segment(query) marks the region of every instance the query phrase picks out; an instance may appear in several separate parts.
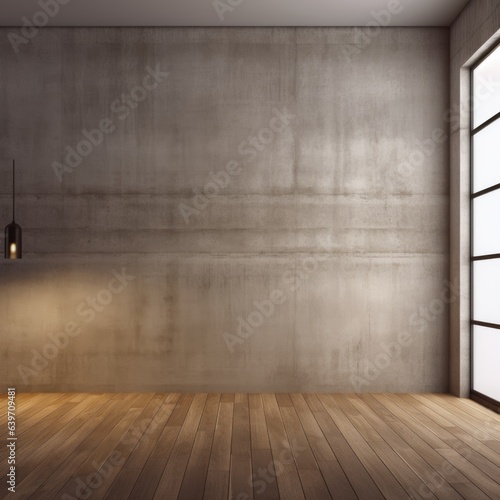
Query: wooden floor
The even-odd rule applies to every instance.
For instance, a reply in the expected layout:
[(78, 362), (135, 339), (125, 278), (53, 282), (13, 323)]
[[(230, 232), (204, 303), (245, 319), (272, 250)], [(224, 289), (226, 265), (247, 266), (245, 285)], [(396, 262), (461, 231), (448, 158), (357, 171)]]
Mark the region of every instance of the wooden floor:
[[(447, 395), (399, 395), (213, 394), (17, 394), (17, 491), (11, 498), (53, 499), (187, 499), (319, 499), (405, 499), (500, 499), (500, 416), (469, 400), (460, 400)], [(0, 499), (8, 496), (5, 474), (7, 470), (6, 441), (7, 436), (6, 397), (1, 396), (0, 433), (2, 437)]]

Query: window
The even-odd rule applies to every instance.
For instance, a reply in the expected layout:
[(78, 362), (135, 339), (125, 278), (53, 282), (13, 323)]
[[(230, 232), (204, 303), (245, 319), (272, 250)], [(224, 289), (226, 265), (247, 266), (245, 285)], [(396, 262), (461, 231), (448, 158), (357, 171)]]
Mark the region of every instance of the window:
[(471, 120), (472, 133), (471, 138), (471, 225), (471, 292), (472, 392), (497, 404), (500, 402), (500, 48), (497, 47), (473, 67), (471, 76), (472, 82), (472, 98), (473, 108)]

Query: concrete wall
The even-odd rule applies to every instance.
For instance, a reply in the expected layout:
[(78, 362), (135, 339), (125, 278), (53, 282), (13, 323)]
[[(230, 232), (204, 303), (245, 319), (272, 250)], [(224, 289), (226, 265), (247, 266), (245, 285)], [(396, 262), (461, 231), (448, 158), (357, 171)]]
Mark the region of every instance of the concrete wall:
[[(448, 389), (448, 312), (449, 152), (442, 119), (449, 102), (449, 33), (447, 29), (384, 29), (361, 42), (354, 29), (331, 29), (47, 29), (14, 52), (5, 29), (0, 31), (0, 150), (4, 156), (16, 156), (19, 168), (19, 222), (25, 231), (25, 260), (17, 262), (0, 261), (0, 383), (28, 390), (387, 391), (444, 391)], [(0, 171), (1, 221), (10, 222), (10, 168), (5, 162)], [(97, 146), (82, 143), (84, 131), (100, 126), (108, 132)], [(68, 146), (88, 155), (73, 169), (65, 159)], [(53, 167), (55, 160), (64, 166), (61, 184)], [(157, 66), (169, 76), (146, 77)], [(124, 270), (131, 280), (113, 278)]]
[(451, 125), (450, 155), (451, 167), (450, 179), (451, 187), (450, 197), (451, 209), (451, 279), (460, 289), (460, 300), (455, 301), (450, 308), (451, 341), (450, 346), (450, 382), (452, 394), (468, 398), (470, 389), (470, 211), (470, 67), (500, 39), (500, 3), (495, 0), (471, 0), (451, 28), (451, 100), (449, 117)]

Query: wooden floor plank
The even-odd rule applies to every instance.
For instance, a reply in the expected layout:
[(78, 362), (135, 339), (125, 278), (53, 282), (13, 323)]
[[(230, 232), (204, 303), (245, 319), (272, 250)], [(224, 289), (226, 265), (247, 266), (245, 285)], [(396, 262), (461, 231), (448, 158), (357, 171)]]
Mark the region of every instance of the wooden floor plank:
[[(78, 403), (65, 402), (54, 411), (47, 415), (38, 422), (22, 433), (23, 447), (23, 455), (20, 460), (25, 460), (40, 448), (40, 443), (45, 444), (48, 439), (55, 433), (54, 429), (58, 430), (69, 422), (74, 416), (78, 415), (81, 411), (99, 397), (94, 395), (88, 395), (82, 402)], [(4, 470), (6, 466), (7, 460), (5, 456), (0, 461), (0, 470)], [(16, 425), (19, 429), (19, 419)]]
[(293, 394), (292, 397), (293, 403), (303, 429), (311, 446), (313, 452), (317, 461), (332, 461), (336, 459), (334, 454), (330, 447), (311, 410), (316, 406), (310, 408), (305, 397), (301, 394)]
[(111, 476), (117, 466), (122, 466), (125, 461), (121, 455), (114, 453), (116, 447), (129, 430), (137, 420), (141, 413), (141, 408), (130, 408), (118, 423), (74, 473), (58, 493), (58, 497), (65, 494), (74, 496), (79, 486), (85, 490), (90, 490), (93, 498), (102, 497), (111, 483), (104, 480)]
[[(352, 404), (348, 396), (340, 395), (336, 397), (336, 401), (339, 407), (353, 424), (356, 429), (407, 492), (410, 497), (418, 496), (418, 492), (427, 486), (407, 463), (398, 454), (393, 447), (385, 441), (377, 426), (372, 424), (361, 414), (356, 406)], [(426, 498), (437, 498), (433, 491), (428, 489), (426, 492)]]
[[(398, 405), (394, 401), (397, 399), (379, 395), (371, 396), (366, 395), (362, 397), (371, 406), (380, 411), (382, 406), (385, 412), (389, 410), (393, 412), (394, 416), (399, 419), (391, 422), (391, 427), (408, 442), (409, 442), (415, 451), (433, 467), (437, 474), (441, 474), (446, 480), (456, 490), (465, 498), (487, 499), (488, 497), (474, 484), (447, 460), (443, 460), (443, 456), (438, 452), (439, 446), (435, 448), (435, 437), (429, 438), (430, 431), (418, 419), (414, 414), (407, 413)], [(439, 440), (445, 449), (447, 444)]]
[(135, 484), (136, 483), (142, 469), (122, 469), (117, 476), (117, 477), (113, 484), (104, 498), (107, 500), (127, 499), (131, 493)]
[(234, 498), (253, 498), (252, 479), (251, 446), (249, 405), (247, 394), (235, 394), (232, 434), (231, 450), (230, 485), (230, 495)]
[(206, 500), (219, 500), (228, 498), (229, 490), (229, 471), (209, 470), (207, 474), (203, 499)]
[(238, 498), (253, 499), (253, 484), (251, 480), (252, 472), (251, 457), (243, 455), (235, 455), (231, 454), (231, 462), (229, 480), (229, 484), (230, 498)]
[(480, 420), (472, 417), (468, 413), (463, 411), (456, 407), (452, 407), (444, 402), (440, 405), (439, 398), (434, 398), (433, 395), (426, 395), (421, 398), (420, 395), (407, 395), (407, 400), (411, 398), (418, 401), (429, 408), (435, 413), (454, 424), (453, 427), (459, 427), (476, 439), (481, 441), (496, 440), (500, 440), (500, 428), (485, 419)]
[[(116, 482), (124, 469), (130, 470), (131, 474), (135, 476), (135, 471), (139, 469), (136, 479), (138, 479), (143, 462), (149, 455), (153, 446), (151, 435), (157, 432), (156, 422), (154, 419), (165, 396), (159, 395), (154, 395), (148, 400), (148, 395), (143, 395), (144, 401), (137, 400), (132, 406), (130, 411), (137, 409), (142, 410), (137, 419), (132, 424), (115, 447), (106, 461), (106, 465), (112, 462), (113, 467), (107, 467), (107, 473), (103, 475), (101, 484), (98, 490), (93, 493), (92, 500), (99, 500), (104, 499), (108, 490), (117, 488)], [(138, 460), (130, 460), (133, 452), (137, 453)], [(137, 463), (137, 468), (126, 467), (126, 464)], [(135, 483), (130, 485), (129, 493), (131, 493)]]
[[(475, 427), (470, 430), (471, 434), (461, 428), (451, 427), (444, 429), (439, 427), (438, 421), (442, 421), (443, 417), (439, 413), (435, 413), (433, 409), (429, 408), (424, 404), (417, 404), (418, 399), (413, 400), (413, 396), (407, 396), (406, 400), (412, 405), (415, 404), (416, 409), (420, 410), (425, 415), (436, 422), (432, 430), (441, 435), (443, 440), (467, 460), (471, 464), (475, 466), (495, 481), (500, 478), (500, 456), (490, 448), (477, 438), (478, 431)], [(460, 424), (459, 420), (450, 415), (450, 421)]]
[(293, 407), (293, 404), (289, 394), (279, 393), (280, 394), (276, 394), (276, 398), (278, 405), (280, 408)]
[(279, 494), (277, 482), (276, 471), (271, 448), (262, 398), (260, 394), (249, 395), (250, 424), (251, 436), (252, 462), (252, 485), (254, 498), (261, 500), (274, 500), (279, 499)]
[(220, 404), (214, 436), (209, 465), (209, 469), (212, 470), (224, 471), (229, 473), (231, 457), (231, 446), (233, 421), (234, 403), (221, 402)]
[(25, 459), (18, 463), (30, 467), (43, 460), (43, 456), (50, 456), (57, 451), (62, 451), (61, 448), (72, 444), (79, 439), (79, 432), (84, 424), (96, 414), (100, 411), (107, 401), (107, 396), (96, 396), (92, 401), (88, 398), (84, 400), (67, 415), (65, 419), (61, 419), (59, 423), (61, 427), (57, 432), (53, 432), (52, 436), (46, 440), (42, 446), (32, 447), (33, 452), (27, 455)]
[(326, 500), (332, 498), (326, 485), (322, 475), (319, 470), (299, 470), (299, 474), (302, 485), (304, 492), (305, 498), (309, 499), (318, 500)]
[[(168, 460), (168, 457), (150, 457), (143, 468), (127, 500), (135, 500), (152, 499), (154, 495)], [(125, 472), (129, 469), (124, 469), (124, 474)]]
[(342, 468), (336, 459), (329, 461), (318, 461), (318, 464), (331, 498), (336, 499), (338, 498), (355, 500), (357, 497)]
[[(182, 423), (181, 428), (153, 498), (156, 500), (163, 500), (166, 498), (176, 498), (179, 492), (187, 465), (196, 436), (207, 398), (207, 394), (196, 394), (194, 397), (186, 399), (191, 403), (185, 412), (184, 409), (175, 415), (175, 410), (166, 426), (168, 426), (173, 416), (175, 419), (175, 423)], [(179, 415), (183, 415), (183, 420), (180, 419)], [(187, 404), (184, 400), (183, 405)]]
[(319, 398), (325, 407), (327, 412), (334, 422), (375, 482), (385, 498), (397, 500), (401, 498), (405, 498), (407, 494), (395, 477), (392, 472), (380, 459), (344, 413), (332, 397), (323, 395)]
[(216, 426), (219, 409), (220, 404), (221, 394), (208, 394), (204, 410), (199, 426), (198, 431), (205, 431), (213, 434)]
[(195, 498), (202, 498), (203, 495), (210, 457), (210, 453), (213, 439), (213, 434), (208, 431), (199, 431), (196, 434), (195, 440), (185, 472), (178, 497), (179, 500), (191, 500)]
[[(16, 393), (15, 398), (16, 408), (18, 412), (23, 413), (28, 411), (33, 408), (37, 408), (40, 409), (49, 404), (50, 398), (54, 398), (54, 394), (49, 393), (45, 394), (37, 393), (33, 394), (21, 393)], [(1, 419), (4, 418), (8, 411), (7, 399), (7, 395), (3, 394), (3, 400), (2, 404), (0, 408), (0, 422), (2, 421)], [(67, 395), (61, 392), (60, 396), (65, 396)]]
[(280, 498), (277, 483), (277, 473), (275, 468), (272, 454), (270, 449), (252, 449), (252, 461), (253, 479), (252, 483), (254, 499), (263, 500), (275, 500)]
[[(386, 498), (437, 498), (441, 500), (485, 500), (500, 497), (500, 416), (474, 402), (436, 394), (178, 394), (77, 394), (23, 394), (16, 397), (18, 430), (17, 498), (40, 500), (86, 497), (98, 500), (203, 499), (216, 500), (233, 498), (239, 500), (318, 499), (374, 500)], [(3, 406), (0, 410), (0, 431), (5, 437), (6, 415)], [(8, 489), (0, 488), (0, 499), (8, 497)], [(6, 406), (6, 395), (0, 395), (0, 405)], [(4, 454), (1, 459), (5, 467), (7, 458)]]
[(469, 406), (473, 410), (475, 414), (481, 413), (489, 418), (491, 417), (496, 418), (498, 417), (498, 413), (480, 404), (476, 401), (470, 399), (462, 398), (457, 398), (450, 395), (446, 394), (443, 396), (447, 396), (451, 398), (455, 399), (457, 404)]
[(195, 498), (202, 498), (208, 469), (218, 414), (220, 394), (210, 394), (207, 399), (191, 453), (186, 469), (178, 498), (181, 500), (191, 500)]
[(141, 416), (141, 427), (134, 430), (133, 434), (126, 436), (127, 444), (133, 447), (133, 449), (125, 464), (125, 468), (138, 469), (142, 469), (147, 461), (158, 441), (159, 437), (163, 431), (168, 420), (172, 413), (179, 398), (179, 394), (159, 395), (155, 396), (148, 412)]
[[(435, 426), (437, 423), (423, 416), (417, 416), (416, 411), (410, 411), (408, 406), (399, 396), (391, 397), (387, 395), (374, 395), (374, 397), (397, 416), (399, 420), (405, 422), (414, 432), (430, 446), (434, 449), (442, 449), (448, 447), (447, 443), (439, 436), (439, 432), (436, 434), (431, 431), (431, 426)], [(394, 428), (399, 428), (399, 424), (397, 420), (393, 424)]]
[(319, 470), (318, 466), (308, 440), (303, 430), (301, 423), (295, 410), (293, 407), (281, 407), (280, 409), (283, 421), (293, 454), (293, 457), (296, 465), (299, 470)]
[[(321, 411), (323, 411), (323, 406), (318, 397), (316, 394), (304, 394), (303, 396), (306, 402), (310, 408), (312, 412)], [(294, 396), (292, 394), (292, 400)], [(294, 402), (295, 404), (295, 399)]]
[(296, 411), (306, 436), (310, 444), (313, 453), (321, 471), (331, 496), (334, 498), (342, 498), (348, 500), (353, 500), (358, 497), (355, 493), (334, 453), (328, 443), (312, 412), (312, 408), (323, 408), (317, 397), (313, 401), (311, 409), (306, 401), (311, 400), (300, 394), (292, 394), (291, 397)]
[(314, 412), (314, 416), (324, 434), (326, 439), (354, 490), (359, 498), (369, 498), (369, 494), (375, 500), (383, 500), (384, 497), (362, 463), (326, 411)]
[(421, 496), (426, 496), (429, 492), (433, 492), (437, 498), (444, 500), (457, 500), (463, 497), (446, 481), (441, 471), (437, 471), (426, 462), (412, 447), (412, 440), (406, 441), (393, 430), (388, 423), (383, 420), (380, 416), (359, 397), (352, 397), (348, 399), (359, 411), (377, 430), (384, 439), (394, 450), (419, 477), (425, 485), (417, 490), (422, 492)]
[(182, 394), (179, 399), (173, 412), (168, 421), (167, 426), (180, 426), (183, 424), (190, 407), (193, 401), (195, 394)]
[(459, 470), (483, 491), (487, 495), (495, 499), (500, 498), (500, 476), (495, 480), (491, 478), (481, 470), (475, 466), (459, 453), (455, 449), (447, 449), (437, 451)]
[(251, 435), (251, 444), (252, 450), (271, 450), (270, 445), (264, 410), (261, 394), (250, 394), (249, 399), (250, 427)]
[[(88, 410), (71, 421), (64, 427), (57, 432), (43, 445), (38, 448), (37, 452), (30, 456), (28, 460), (22, 461), (29, 472), (25, 480), (19, 483), (19, 490), (26, 497), (36, 491), (38, 495), (43, 496), (43, 491), (37, 491), (40, 486), (50, 484), (52, 474), (64, 464), (77, 447), (81, 445), (95, 429), (106, 418), (108, 411), (104, 406), (110, 399), (104, 395)], [(56, 482), (60, 485), (60, 480)]]
[[(18, 432), (23, 434), (32, 426), (54, 411), (64, 402), (74, 402), (71, 394), (65, 394), (49, 394), (46, 399), (39, 399), (37, 404), (35, 404), (26, 408), (26, 405), (22, 406), (16, 405), (16, 415), (19, 421)], [(7, 436), (7, 426), (2, 426), (0, 429), (0, 439), (4, 440)]]
[(231, 455), (239, 455), (249, 457), (251, 456), (250, 426), (248, 401), (246, 398), (234, 403), (233, 427), (232, 440), (232, 444)]
[[(485, 412), (478, 411), (478, 407), (483, 411), (483, 407), (476, 403), (475, 406), (465, 403), (465, 400), (473, 404), (474, 402), (453, 397), (453, 396), (444, 394), (434, 395), (426, 395), (431, 398), (434, 402), (455, 413), (467, 419), (481, 431), (484, 432), (488, 432), (492, 429), (496, 432), (500, 432), (500, 422), (494, 418), (497, 414), (484, 407)], [(495, 439), (499, 439), (499, 435), (497, 434)]]
[(286, 433), (277, 401), (273, 394), (264, 394), (262, 397), (274, 463), (278, 487), (281, 498), (298, 499), (305, 499), (296, 464), (290, 459), (293, 457), (292, 449)]
[[(78, 433), (82, 439), (77, 447), (67, 456), (57, 454), (62, 460), (59, 466), (50, 465), (50, 475), (36, 491), (33, 496), (38, 499), (42, 499), (46, 500), (54, 498), (57, 492), (61, 487), (85, 461), (88, 457), (111, 431), (130, 408), (134, 398), (133, 394), (126, 400), (121, 401), (114, 399), (108, 395), (109, 399), (105, 408), (100, 411), (99, 415), (94, 417), (88, 422), (89, 434), (84, 434), (81, 429)], [(28, 484), (32, 487), (34, 482), (32, 478), (27, 478)], [(38, 468), (43, 468), (46, 461), (33, 471), (34, 475)]]
[(166, 425), (163, 430), (159, 437), (157, 442), (151, 453), (151, 457), (156, 458), (169, 458), (178, 436), (182, 426), (170, 426)]

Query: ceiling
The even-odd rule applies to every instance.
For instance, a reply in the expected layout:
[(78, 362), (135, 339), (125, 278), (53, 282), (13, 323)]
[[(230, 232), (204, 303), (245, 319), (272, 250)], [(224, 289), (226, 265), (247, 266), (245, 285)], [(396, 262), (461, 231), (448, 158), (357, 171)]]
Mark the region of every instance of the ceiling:
[[(45, 14), (40, 14), (41, 5), (57, 5), (60, 11), (50, 17), (49, 26), (363, 26), (371, 21), (381, 26), (449, 26), (469, 0), (3, 0), (0, 15), (0, 26), (23, 26), (23, 17), (33, 20), (38, 18), (43, 22)], [(378, 20), (374, 13), (386, 10), (386, 16)], [(389, 15), (388, 6), (392, 6), (395, 13)]]

